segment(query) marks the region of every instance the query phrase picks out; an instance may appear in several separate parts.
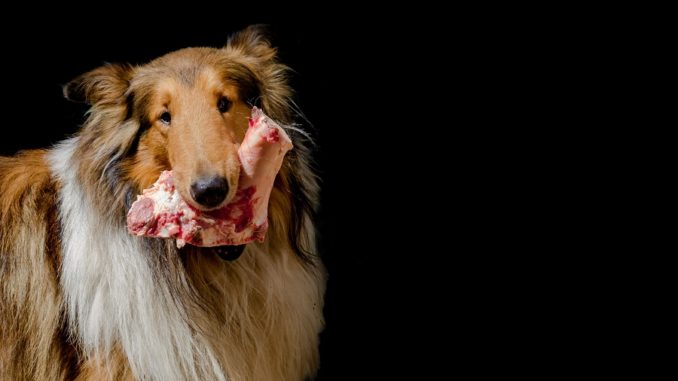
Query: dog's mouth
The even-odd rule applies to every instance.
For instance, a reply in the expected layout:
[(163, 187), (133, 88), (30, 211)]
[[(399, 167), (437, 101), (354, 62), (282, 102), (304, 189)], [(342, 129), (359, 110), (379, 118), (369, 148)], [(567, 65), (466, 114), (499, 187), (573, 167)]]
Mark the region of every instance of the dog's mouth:
[(238, 245), (236, 246), (222, 246), (214, 247), (213, 250), (221, 259), (228, 261), (232, 261), (236, 260), (241, 256), (245, 249), (247, 245)]

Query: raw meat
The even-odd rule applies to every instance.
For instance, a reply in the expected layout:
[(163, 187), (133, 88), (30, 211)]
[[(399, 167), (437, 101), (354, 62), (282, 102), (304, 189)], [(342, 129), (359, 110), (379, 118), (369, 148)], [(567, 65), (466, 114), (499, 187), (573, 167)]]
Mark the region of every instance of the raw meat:
[(292, 147), (292, 143), (285, 131), (258, 108), (254, 107), (249, 122), (249, 127), (238, 152), (241, 164), (241, 173), (235, 198), (222, 208), (206, 212), (193, 208), (182, 199), (175, 187), (172, 172), (165, 170), (151, 188), (144, 190), (133, 204), (127, 216), (128, 231), (137, 236), (160, 237), (165, 238), (176, 237), (177, 247), (181, 248), (187, 243), (195, 246), (208, 247), (228, 245), (242, 245), (256, 240), (263, 241), (268, 225), (267, 219), (268, 203), (274, 180), (282, 164), (284, 156)]

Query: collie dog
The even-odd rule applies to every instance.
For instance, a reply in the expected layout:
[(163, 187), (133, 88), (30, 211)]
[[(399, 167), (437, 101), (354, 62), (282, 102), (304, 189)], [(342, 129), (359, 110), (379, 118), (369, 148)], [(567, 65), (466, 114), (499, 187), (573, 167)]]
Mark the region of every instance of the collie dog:
[[(10, 158), (0, 158), (0, 380), (150, 380), (295, 381), (313, 378), (318, 366), (318, 336), (323, 327), (324, 267), (316, 255), (313, 220), (317, 199), (317, 181), (310, 164), (308, 135), (292, 123), (296, 111), (286, 79), (287, 67), (277, 61), (276, 52), (258, 27), (251, 27), (232, 36), (223, 48), (190, 48), (173, 52), (142, 66), (109, 64), (80, 76), (64, 87), (65, 98), (90, 104), (88, 116), (79, 133), (50, 149), (27, 151)], [(220, 248), (176, 247), (174, 240), (130, 236), (126, 229), (126, 215), (137, 194), (153, 184), (163, 170), (173, 170), (181, 196), (195, 207), (205, 209), (190, 196), (190, 184), (207, 173), (224, 177), (233, 192), (237, 187), (239, 168), (236, 152), (247, 128), (250, 109), (255, 104), (286, 128), (296, 147), (289, 152), (276, 179), (269, 205), (269, 229), (264, 242), (248, 244), (243, 252), (224, 256)]]

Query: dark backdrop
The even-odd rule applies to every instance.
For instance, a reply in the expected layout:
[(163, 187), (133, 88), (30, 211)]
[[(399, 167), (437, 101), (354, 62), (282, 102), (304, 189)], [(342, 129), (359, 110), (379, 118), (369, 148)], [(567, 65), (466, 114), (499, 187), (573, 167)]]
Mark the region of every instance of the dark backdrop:
[[(321, 364), (319, 380), (347, 379), (356, 380), (378, 379), (388, 374), (405, 376), (405, 369), (414, 369), (414, 359), (423, 357), (424, 348), (415, 344), (419, 321), (410, 321), (409, 316), (430, 313), (421, 306), (428, 294), (413, 291), (424, 278), (411, 267), (417, 249), (407, 237), (426, 242), (425, 233), (414, 231), (412, 226), (427, 226), (430, 222), (407, 220), (412, 209), (431, 209), (425, 199), (409, 200), (404, 196), (424, 174), (412, 164), (419, 159), (411, 148), (417, 146), (421, 128), (405, 122), (412, 119), (425, 120), (426, 110), (415, 105), (414, 100), (424, 95), (413, 92), (411, 85), (428, 77), (408, 66), (412, 56), (423, 54), (436, 62), (422, 46), (421, 38), (396, 22), (386, 22), (382, 16), (337, 15), (330, 8), (315, 16), (293, 20), (282, 17), (258, 16), (254, 12), (227, 14), (221, 10), (140, 15), (111, 12), (105, 17), (68, 16), (51, 21), (22, 19), (18, 27), (2, 26), (3, 58), (1, 62), (3, 91), (5, 95), (0, 154), (10, 155), (21, 149), (47, 147), (76, 131), (85, 109), (62, 99), (61, 86), (74, 77), (107, 62), (142, 63), (168, 52), (188, 46), (222, 46), (230, 33), (254, 23), (267, 23), (281, 59), (296, 71), (293, 80), (299, 105), (314, 126), (313, 131), (318, 143), (316, 157), (322, 181), (322, 199), (319, 221), (321, 254), (329, 272), (325, 311), (327, 326), (321, 337)], [(419, 380), (426, 367), (415, 366)]]

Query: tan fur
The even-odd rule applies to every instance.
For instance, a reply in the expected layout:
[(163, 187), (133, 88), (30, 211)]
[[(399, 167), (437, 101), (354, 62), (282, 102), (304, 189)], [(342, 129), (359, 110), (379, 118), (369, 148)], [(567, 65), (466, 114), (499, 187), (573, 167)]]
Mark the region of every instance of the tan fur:
[[(23, 153), (14, 158), (0, 158), (0, 222), (3, 226), (0, 230), (0, 380), (56, 380), (69, 379), (74, 352), (66, 342), (62, 317), (62, 296), (58, 288), (57, 275), (60, 260), (59, 245), (59, 230), (56, 218), (55, 192), (57, 187), (50, 178), (44, 158), (45, 151), (32, 151)], [(54, 366), (55, 361), (64, 366)]]
[(110, 358), (106, 359), (102, 359), (97, 357), (93, 357), (86, 360), (80, 365), (79, 373), (74, 381), (88, 381), (92, 380), (101, 381), (135, 381), (134, 376), (125, 359), (124, 355), (120, 349), (116, 348), (111, 354)]
[[(0, 380), (135, 380), (135, 371), (150, 380), (160, 379), (141, 360), (143, 353), (129, 343), (130, 334), (146, 334), (132, 324), (118, 327), (113, 313), (109, 320), (85, 320), (75, 311), (88, 311), (78, 295), (101, 288), (98, 296), (129, 292), (130, 301), (137, 295), (157, 295), (128, 309), (161, 308), (165, 302), (177, 316), (155, 316), (154, 325), (167, 324), (168, 333), (185, 329), (190, 340), (164, 353), (180, 357), (157, 360), (179, 364), (174, 377), (181, 379), (221, 380), (222, 374), (235, 381), (291, 381), (313, 376), (318, 366), (318, 336), (323, 324), (324, 269), (315, 252), (312, 220), (318, 186), (309, 165), (307, 138), (296, 129), (288, 130), (295, 144), (277, 177), (269, 206), (269, 231), (264, 243), (249, 244), (243, 256), (232, 263), (220, 259), (212, 250), (190, 247), (178, 251), (171, 241), (127, 236), (123, 219), (135, 194), (154, 183), (162, 170), (174, 169), (181, 195), (190, 201), (189, 186), (200, 175), (226, 176), (234, 193), (239, 174), (236, 150), (244, 135), (252, 99), (258, 100), (266, 113), (288, 127), (294, 113), (285, 77), (286, 67), (276, 62), (275, 51), (255, 27), (235, 35), (223, 49), (193, 48), (174, 52), (143, 66), (108, 65), (85, 74), (65, 87), (67, 97), (86, 101), (92, 106), (88, 119), (78, 137), (50, 153), (35, 151), (0, 160)], [(144, 285), (98, 283), (99, 275), (125, 270), (126, 261), (111, 261), (116, 268), (85, 267), (81, 275), (73, 258), (112, 259), (105, 243), (107, 239), (121, 247), (137, 247), (158, 289), (133, 289)], [(78, 221), (63, 220), (73, 215), (82, 215), (88, 232), (114, 231), (116, 237), (79, 235)], [(127, 337), (126, 341), (106, 343), (89, 338), (107, 325), (117, 337)], [(95, 240), (90, 253), (71, 253), (73, 240)], [(215, 106), (222, 95), (232, 101), (232, 108), (224, 114)], [(165, 111), (173, 115), (169, 127), (158, 120)], [(120, 304), (120, 314), (132, 312)], [(193, 358), (183, 358), (181, 353), (193, 353)]]

